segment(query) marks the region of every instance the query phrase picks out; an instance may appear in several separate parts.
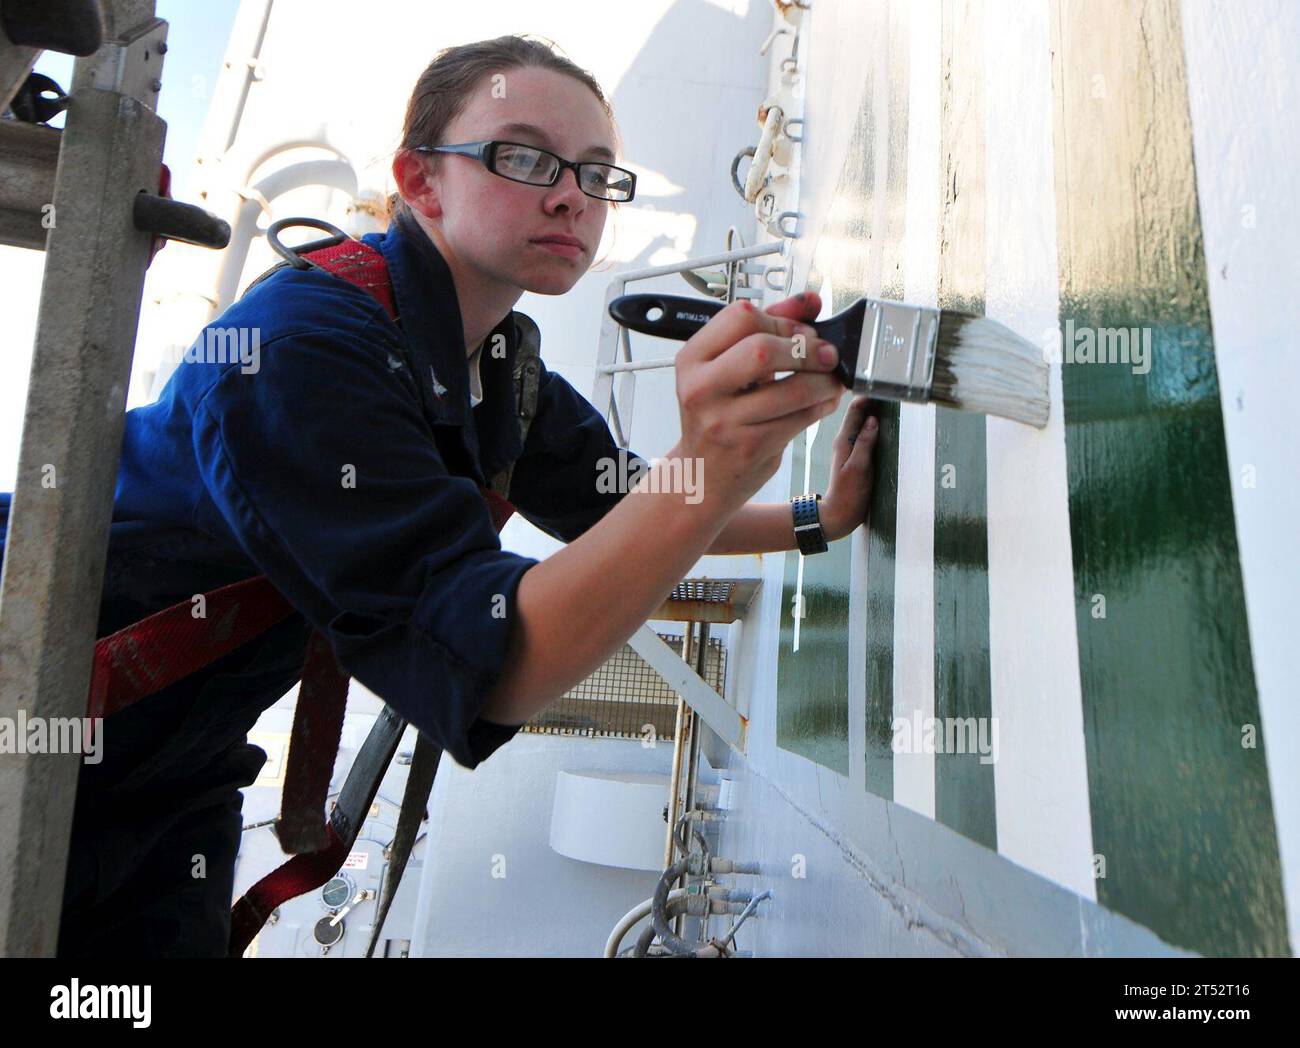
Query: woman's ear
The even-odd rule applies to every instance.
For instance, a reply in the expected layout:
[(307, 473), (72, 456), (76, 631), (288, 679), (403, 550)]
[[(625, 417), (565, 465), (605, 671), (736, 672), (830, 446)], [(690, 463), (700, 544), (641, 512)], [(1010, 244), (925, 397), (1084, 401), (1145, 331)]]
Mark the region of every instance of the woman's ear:
[(440, 217), (442, 213), (437, 179), (430, 174), (428, 166), (421, 155), (409, 150), (402, 150), (394, 157), (392, 171), (399, 193), (411, 208), (430, 218)]

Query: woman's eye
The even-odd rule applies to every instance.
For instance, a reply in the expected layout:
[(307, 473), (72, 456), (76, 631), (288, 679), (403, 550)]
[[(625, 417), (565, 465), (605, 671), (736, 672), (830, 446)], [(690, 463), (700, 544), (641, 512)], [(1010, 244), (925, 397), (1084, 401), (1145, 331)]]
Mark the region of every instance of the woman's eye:
[(525, 175), (531, 172), (538, 165), (539, 155), (533, 152), (513, 149), (509, 150), (502, 150), (497, 157), (498, 163), (513, 173)]

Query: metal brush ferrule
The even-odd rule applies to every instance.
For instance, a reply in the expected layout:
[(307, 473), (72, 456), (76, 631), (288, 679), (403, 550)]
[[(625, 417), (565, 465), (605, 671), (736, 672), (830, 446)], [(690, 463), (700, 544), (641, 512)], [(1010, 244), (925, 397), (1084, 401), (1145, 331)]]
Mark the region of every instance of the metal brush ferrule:
[(928, 400), (932, 385), (940, 322), (940, 310), (868, 298), (862, 328), (863, 335), (854, 380), (854, 390), (893, 400), (924, 402)]

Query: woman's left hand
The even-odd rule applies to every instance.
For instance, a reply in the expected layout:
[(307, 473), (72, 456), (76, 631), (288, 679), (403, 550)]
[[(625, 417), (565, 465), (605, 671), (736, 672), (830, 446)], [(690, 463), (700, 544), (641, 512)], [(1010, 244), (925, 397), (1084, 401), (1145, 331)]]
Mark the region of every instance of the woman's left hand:
[[(867, 396), (857, 396), (851, 403), (832, 447), (832, 461), (829, 487), (819, 504), (818, 511), (827, 542), (848, 535), (866, 520), (873, 476), (872, 455), (878, 431), (878, 421), (870, 414), (873, 402)], [(781, 301), (766, 309), (766, 313), (812, 324), (821, 309), (821, 299), (816, 292), (807, 292)]]
[(871, 412), (873, 403), (869, 397), (858, 395), (851, 403), (833, 443), (829, 486), (819, 505), (819, 514), (827, 542), (849, 534), (866, 520), (873, 479), (872, 455), (879, 429), (878, 422)]

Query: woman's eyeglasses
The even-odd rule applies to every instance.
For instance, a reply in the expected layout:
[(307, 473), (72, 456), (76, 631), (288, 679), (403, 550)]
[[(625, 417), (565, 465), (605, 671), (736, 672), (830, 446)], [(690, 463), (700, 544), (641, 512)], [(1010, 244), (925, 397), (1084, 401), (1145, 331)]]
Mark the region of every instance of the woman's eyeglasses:
[(493, 173), (513, 181), (542, 186), (553, 186), (567, 167), (573, 169), (580, 189), (588, 196), (607, 201), (629, 201), (634, 197), (636, 177), (631, 171), (602, 162), (571, 162), (543, 149), (520, 143), (492, 140), (451, 145), (413, 147), (416, 152), (458, 154), (472, 157), (478, 160)]

